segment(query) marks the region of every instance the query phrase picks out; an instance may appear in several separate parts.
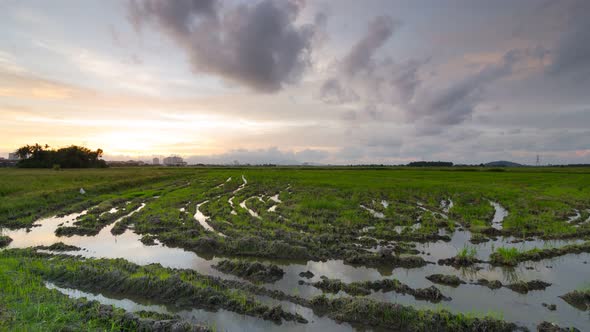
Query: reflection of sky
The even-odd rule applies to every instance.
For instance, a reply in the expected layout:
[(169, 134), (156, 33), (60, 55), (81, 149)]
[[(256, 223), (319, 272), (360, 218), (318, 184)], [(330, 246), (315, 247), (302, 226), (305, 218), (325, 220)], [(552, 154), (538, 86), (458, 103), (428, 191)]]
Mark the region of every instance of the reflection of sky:
[(325, 317), (316, 316), (311, 309), (302, 307), (289, 302), (279, 301), (275, 301), (268, 298), (260, 301), (272, 305), (280, 304), (286, 311), (298, 313), (310, 321), (306, 324), (291, 322), (284, 322), (280, 325), (272, 322), (249, 316), (240, 314), (225, 310), (211, 311), (195, 309), (191, 310), (178, 310), (178, 308), (168, 308), (162, 305), (147, 304), (143, 304), (127, 299), (117, 299), (99, 294), (94, 294), (74, 289), (59, 287), (51, 283), (46, 283), (46, 287), (56, 290), (73, 298), (80, 298), (84, 297), (90, 300), (95, 300), (101, 303), (115, 306), (131, 312), (143, 311), (149, 311), (163, 313), (171, 313), (189, 321), (202, 324), (211, 327), (219, 331), (353, 331), (349, 324), (344, 323), (340, 324)]
[[(456, 312), (499, 313), (506, 319), (524, 324), (532, 328), (540, 321), (550, 319), (564, 326), (574, 326), (581, 328), (590, 323), (588, 315), (567, 304), (558, 297), (578, 287), (587, 286), (590, 265), (584, 263), (590, 260), (590, 253), (576, 255), (572, 254), (548, 260), (524, 263), (513, 269), (482, 265), (483, 269), (476, 271), (470, 269), (458, 270), (452, 267), (432, 264), (416, 269), (388, 268), (378, 269), (345, 265), (341, 260), (329, 260), (325, 262), (289, 263), (278, 263), (286, 272), (285, 277), (273, 284), (265, 284), (266, 288), (283, 290), (287, 293), (307, 297), (318, 295), (322, 292), (312, 287), (298, 284), (300, 272), (311, 271), (314, 275), (310, 282), (318, 281), (322, 275), (347, 282), (395, 278), (413, 288), (422, 288), (434, 285), (424, 277), (437, 273), (456, 275), (466, 282), (475, 281), (479, 278), (501, 281), (506, 284), (519, 280), (527, 281), (537, 279), (553, 284), (544, 291), (535, 291), (522, 295), (505, 288), (494, 290), (474, 285), (462, 285), (456, 288), (436, 284), (445, 296), (450, 296), (453, 301), (434, 304), (391, 292), (384, 294), (380, 292), (373, 294), (374, 298), (425, 307), (444, 307)], [(110, 232), (112, 225), (103, 229), (97, 236), (91, 237), (86, 236), (56, 237), (54, 233), (60, 223), (72, 223), (79, 214), (43, 219), (36, 223), (42, 226), (32, 228), (28, 233), (24, 230), (3, 230), (13, 241), (8, 248), (17, 248), (40, 245), (50, 245), (58, 241), (84, 248), (82, 252), (72, 252), (88, 257), (123, 258), (138, 264), (159, 263), (166, 267), (194, 269), (200, 273), (232, 279), (239, 278), (221, 273), (210, 266), (220, 261), (220, 257), (207, 260), (194, 253), (175, 248), (169, 248), (162, 245), (146, 246), (139, 241), (140, 237), (129, 230), (120, 236), (113, 236)], [(456, 231), (449, 243), (440, 241), (432, 244), (418, 244), (417, 248), (432, 254), (421, 256), (430, 261), (454, 256), (470, 239), (470, 232)], [(254, 319), (233, 317), (231, 313), (223, 312), (213, 313), (197, 310), (189, 313), (206, 321), (233, 327), (245, 324), (254, 331), (271, 327)], [(492, 247), (511, 246), (527, 249), (544, 246), (543, 242), (534, 241), (512, 244), (506, 239), (474, 245), (481, 258), (487, 259)], [(309, 330), (319, 327), (332, 330), (332, 321), (318, 320), (317, 325), (307, 325)], [(551, 312), (541, 306), (541, 302), (557, 304), (557, 311)], [(572, 241), (547, 241), (550, 245), (561, 246)], [(288, 323), (281, 327), (297, 330), (301, 325)], [(132, 302), (117, 302), (121, 306), (134, 306)], [(303, 314), (306, 309), (297, 308)]]

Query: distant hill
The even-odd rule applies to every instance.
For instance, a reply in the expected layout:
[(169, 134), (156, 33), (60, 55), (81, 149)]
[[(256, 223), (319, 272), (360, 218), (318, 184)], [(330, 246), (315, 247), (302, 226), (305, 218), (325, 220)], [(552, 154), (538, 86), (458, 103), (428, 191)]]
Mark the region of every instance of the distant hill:
[(521, 167), (525, 165), (523, 165), (518, 163), (507, 161), (494, 161), (492, 162), (486, 163), (485, 166), (492, 167)]

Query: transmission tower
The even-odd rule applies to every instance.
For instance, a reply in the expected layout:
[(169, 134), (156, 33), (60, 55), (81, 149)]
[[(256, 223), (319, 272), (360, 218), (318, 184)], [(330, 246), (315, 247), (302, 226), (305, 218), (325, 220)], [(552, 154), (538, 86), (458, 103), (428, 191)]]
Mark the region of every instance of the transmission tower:
[(536, 157), (536, 166), (540, 166), (540, 155), (537, 154)]

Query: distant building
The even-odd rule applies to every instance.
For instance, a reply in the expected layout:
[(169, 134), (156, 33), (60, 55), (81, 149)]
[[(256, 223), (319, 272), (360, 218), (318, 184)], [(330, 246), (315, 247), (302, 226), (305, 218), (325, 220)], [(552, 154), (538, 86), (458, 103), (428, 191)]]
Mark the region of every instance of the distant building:
[(178, 156), (170, 156), (172, 157), (167, 157), (163, 159), (163, 164), (167, 166), (185, 166), (186, 164), (182, 158)]
[(142, 161), (129, 160), (127, 161), (107, 161), (107, 165), (111, 166), (112, 167), (127, 167), (142, 166), (146, 164)]
[(9, 153), (8, 158), (8, 160), (18, 160), (20, 159), (16, 153)]
[(153, 158), (153, 165), (158, 165), (160, 164), (159, 159), (160, 158)]
[(2, 157), (0, 157), (0, 167), (15, 167), (18, 162), (18, 160), (14, 160), (6, 159)]

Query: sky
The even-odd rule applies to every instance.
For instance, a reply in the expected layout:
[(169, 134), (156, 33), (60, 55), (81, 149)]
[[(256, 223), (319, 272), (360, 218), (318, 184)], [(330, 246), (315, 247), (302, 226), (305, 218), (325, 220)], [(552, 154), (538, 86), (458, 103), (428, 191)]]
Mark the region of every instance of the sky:
[(104, 149), (106, 160), (150, 159), (154, 156), (180, 155), (191, 163), (245, 163), (400, 164), (418, 160), (443, 160), (458, 163), (478, 163), (504, 159), (533, 165), (538, 154), (542, 164), (590, 163), (590, 0), (366, 0), (170, 0), (51, 0), (0, 0), (0, 157), (23, 145), (38, 143), (57, 148), (73, 144)]

